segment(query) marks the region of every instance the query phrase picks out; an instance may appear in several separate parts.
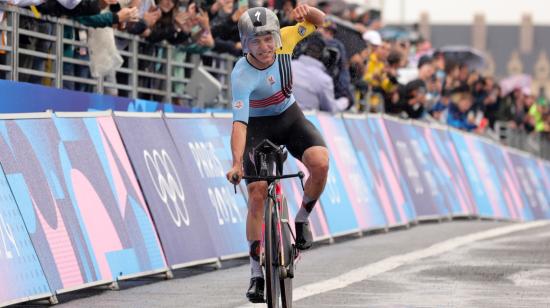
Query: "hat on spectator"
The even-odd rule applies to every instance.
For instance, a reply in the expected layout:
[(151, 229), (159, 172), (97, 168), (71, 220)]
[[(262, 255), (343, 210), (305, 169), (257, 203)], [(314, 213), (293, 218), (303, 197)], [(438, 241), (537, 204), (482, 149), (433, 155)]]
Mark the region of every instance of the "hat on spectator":
[(432, 63), (433, 59), (431, 56), (427, 55), (422, 55), (424, 56), (421, 56), (418, 62), (417, 67), (419, 69), (424, 65)]
[(362, 38), (370, 44), (375, 46), (379, 46), (382, 44), (382, 40), (381, 36), (378, 31), (372, 30), (367, 30), (367, 31), (363, 33)]

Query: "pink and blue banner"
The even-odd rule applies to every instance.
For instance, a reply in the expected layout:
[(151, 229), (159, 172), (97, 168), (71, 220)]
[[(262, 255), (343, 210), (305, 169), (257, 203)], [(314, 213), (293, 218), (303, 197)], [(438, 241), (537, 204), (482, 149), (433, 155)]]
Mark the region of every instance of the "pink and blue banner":
[(518, 205), (521, 212), (521, 216), (523, 220), (546, 219), (550, 218), (550, 183), (546, 182), (545, 173), (542, 162), (535, 158), (522, 153), (518, 153), (514, 151), (506, 151), (506, 160), (509, 165), (513, 166), (515, 182), (519, 184), (519, 188), (524, 194), (528, 202)]
[(360, 164), (342, 118), (327, 114), (319, 113), (317, 117), (321, 131), (324, 137), (329, 150), (334, 160), (334, 164), (337, 170), (342, 174), (343, 187), (353, 210), (360, 229), (365, 230), (370, 229), (383, 228), (387, 225), (385, 216), (380, 206), (380, 203), (374, 191), (374, 187), (367, 182), (367, 177), (363, 169)]
[(483, 217), (488, 217), (504, 219), (522, 219), (523, 214), (521, 210), (522, 205), (527, 204), (528, 201), (524, 193), (520, 190), (520, 185), (514, 172), (513, 167), (506, 159), (506, 157), (501, 147), (483, 140), (476, 136), (452, 130), (450, 134), (460, 157), (469, 179), (471, 188), (478, 210), (478, 214)]
[(436, 173), (447, 197), (446, 201), (450, 208), (453, 216), (465, 216), (476, 215), (477, 213), (470, 186), (468, 179), (459, 156), (451, 139), (447, 131), (441, 128), (423, 127), (423, 138), (429, 148), (434, 160), (433, 162), (436, 167)]
[(538, 158), (537, 163), (538, 167), (537, 169), (541, 176), (542, 182), (540, 185), (545, 193), (546, 198), (548, 201), (544, 206), (543, 204), (539, 210), (543, 217), (550, 218), (550, 162)]
[[(360, 227), (350, 200), (345, 187), (344, 176), (338, 168), (334, 154), (329, 150), (330, 158), (330, 162), (327, 182), (323, 193), (320, 200), (329, 228), (331, 234), (334, 235), (349, 233), (359, 231)], [(336, 138), (336, 132), (328, 131), (324, 131), (320, 121), (314, 115), (308, 115), (307, 119), (315, 125), (321, 132), (326, 143), (332, 138)]]
[(113, 121), (110, 117), (98, 118), (56, 118), (9, 120), (0, 122), (0, 159), (48, 282), (52, 291), (82, 287), (94, 283), (104, 283), (129, 275), (166, 269), (163, 253), (140, 189)]
[[(169, 265), (176, 266), (186, 263), (194, 262), (217, 257), (214, 242), (209, 232), (204, 214), (203, 205), (207, 204), (208, 199), (199, 199), (192, 184), (196, 180), (186, 173), (185, 160), (182, 159), (162, 118), (151, 118), (116, 116), (115, 120), (150, 210)], [(190, 156), (186, 161), (190, 164)]]
[(367, 184), (376, 195), (388, 225), (392, 226), (406, 224), (417, 219), (412, 201), (409, 194), (407, 185), (401, 170), (399, 164), (383, 122), (382, 118), (378, 117), (354, 117), (350, 116), (345, 119), (347, 131), (353, 143), (357, 157), (365, 175)]
[[(449, 215), (467, 216), (475, 214), (476, 210), (468, 181), (459, 157), (449, 136), (446, 131), (419, 124), (407, 124), (392, 120), (386, 120), (386, 125), (406, 174), (418, 216)], [(432, 208), (429, 208), (430, 203)]]
[(436, 163), (430, 148), (424, 138), (422, 127), (405, 123), (395, 120), (386, 119), (385, 124), (399, 160), (401, 168), (406, 176), (410, 194), (413, 201), (418, 219), (429, 217), (449, 216), (451, 213), (449, 207), (451, 200), (458, 198), (453, 190), (446, 186), (449, 180)]
[(185, 177), (184, 185), (191, 192), (188, 196), (190, 206), (198, 208), (203, 212), (205, 222), (204, 226), (195, 226), (195, 228), (204, 229), (204, 234), (209, 233), (213, 240), (213, 245), (218, 256), (226, 256), (234, 254), (240, 254), (248, 252), (248, 244), (246, 240), (246, 228), (247, 206), (243, 195), (234, 193), (233, 186), (226, 180), (226, 173), (232, 165), (232, 157), (229, 142), (231, 130), (227, 129), (229, 119), (199, 118), (166, 118), (166, 122), (170, 133), (184, 165), (182, 171)]
[(51, 292), (39, 261), (16, 203), (3, 171), (0, 167), (0, 199), (1, 203), (0, 210), (0, 306), (26, 301), (33, 298), (42, 298), (51, 296)]

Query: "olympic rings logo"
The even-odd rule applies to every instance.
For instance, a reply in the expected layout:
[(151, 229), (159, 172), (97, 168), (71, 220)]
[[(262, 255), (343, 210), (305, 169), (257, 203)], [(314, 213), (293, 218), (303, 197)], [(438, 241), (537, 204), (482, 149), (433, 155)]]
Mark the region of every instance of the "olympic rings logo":
[(178, 175), (175, 167), (168, 153), (164, 149), (159, 152), (156, 150), (152, 150), (152, 154), (145, 149), (143, 153), (147, 168), (152, 181), (159, 196), (162, 201), (166, 206), (174, 223), (179, 227), (181, 227), (182, 223), (189, 227), (190, 221), (189, 214), (185, 202), (185, 197), (181, 182)]

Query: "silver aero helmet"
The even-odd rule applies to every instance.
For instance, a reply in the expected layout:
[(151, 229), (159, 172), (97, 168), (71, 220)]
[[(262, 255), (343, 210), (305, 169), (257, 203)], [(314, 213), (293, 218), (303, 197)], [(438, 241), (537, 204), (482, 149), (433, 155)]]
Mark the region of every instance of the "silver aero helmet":
[(238, 28), (241, 41), (242, 47), (244, 53), (249, 53), (248, 44), (249, 40), (258, 35), (271, 33), (275, 41), (276, 47), (278, 49), (282, 47), (282, 42), (281, 38), (279, 20), (273, 11), (263, 7), (250, 8), (244, 13), (241, 16), (238, 22)]

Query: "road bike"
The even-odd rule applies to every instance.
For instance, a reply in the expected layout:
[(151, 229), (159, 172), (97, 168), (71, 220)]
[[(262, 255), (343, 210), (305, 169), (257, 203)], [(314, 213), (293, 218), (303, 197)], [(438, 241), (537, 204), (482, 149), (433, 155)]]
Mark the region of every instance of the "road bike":
[(283, 164), (289, 154), (283, 146), (278, 146), (266, 139), (252, 150), (257, 176), (245, 175), (243, 179), (258, 181), (266, 181), (268, 185), (267, 196), (264, 205), (264, 222), (262, 228), (261, 254), (260, 259), (265, 270), (266, 282), (266, 303), (269, 308), (292, 308), (292, 280), (294, 276), (295, 262), (299, 255), (299, 251), (295, 245), (295, 235), (291, 228), (288, 212), (287, 202), (282, 189), (281, 179), (300, 178), (303, 190), (303, 179), (305, 175), (301, 171), (295, 174), (283, 175)]

